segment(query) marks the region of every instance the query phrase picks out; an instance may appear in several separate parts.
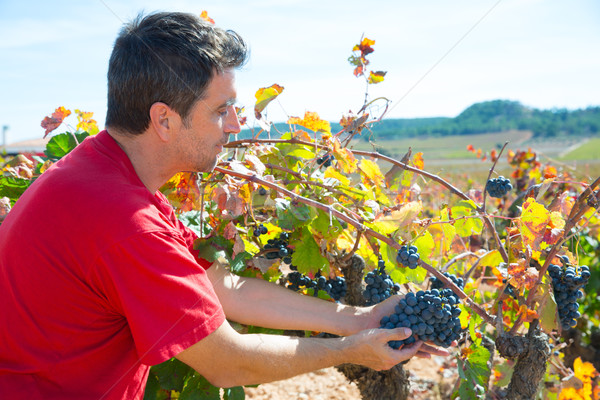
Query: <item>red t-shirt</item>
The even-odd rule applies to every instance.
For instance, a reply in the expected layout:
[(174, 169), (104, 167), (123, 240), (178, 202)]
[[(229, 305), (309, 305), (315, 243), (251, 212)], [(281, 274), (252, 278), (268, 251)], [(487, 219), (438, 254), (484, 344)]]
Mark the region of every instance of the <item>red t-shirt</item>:
[(165, 361), (208, 335), (224, 322), (224, 313), (205, 271), (209, 263), (199, 258), (191, 247), (196, 235), (178, 220), (166, 198), (160, 193), (152, 194), (141, 182), (127, 156), (107, 132), (103, 131), (94, 137), (90, 137), (39, 177), (17, 202), (0, 227), (0, 399), (142, 399), (149, 366)]

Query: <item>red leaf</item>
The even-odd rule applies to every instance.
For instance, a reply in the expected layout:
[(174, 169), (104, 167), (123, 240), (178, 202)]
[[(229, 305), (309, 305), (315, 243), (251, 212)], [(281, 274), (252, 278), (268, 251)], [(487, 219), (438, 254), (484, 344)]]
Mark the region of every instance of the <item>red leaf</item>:
[(56, 109), (54, 113), (50, 116), (45, 117), (41, 123), (41, 127), (45, 129), (45, 133), (43, 137), (45, 138), (48, 134), (60, 126), (64, 119), (70, 115), (71, 111), (66, 109), (61, 106)]

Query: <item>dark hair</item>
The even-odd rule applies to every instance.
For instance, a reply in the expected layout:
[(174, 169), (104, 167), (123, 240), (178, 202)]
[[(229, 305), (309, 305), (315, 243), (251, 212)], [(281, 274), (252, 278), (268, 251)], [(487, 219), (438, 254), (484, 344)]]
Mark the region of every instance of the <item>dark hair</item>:
[(220, 29), (192, 14), (173, 12), (160, 12), (144, 16), (140, 15), (122, 28), (117, 38), (109, 61), (108, 78), (108, 96), (107, 113), (105, 125), (129, 134), (140, 134), (148, 128), (150, 122), (149, 111), (152, 104), (156, 102), (163, 102), (176, 111), (185, 122), (195, 102), (201, 98), (213, 76), (229, 68), (237, 68), (244, 64), (248, 56), (247, 46), (239, 35), (232, 31)]

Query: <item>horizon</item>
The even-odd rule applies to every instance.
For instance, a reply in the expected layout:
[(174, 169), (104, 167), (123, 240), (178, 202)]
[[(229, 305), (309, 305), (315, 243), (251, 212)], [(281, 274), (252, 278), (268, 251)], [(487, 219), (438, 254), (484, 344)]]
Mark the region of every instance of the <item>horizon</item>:
[[(368, 5), (354, 0), (322, 2), (311, 0), (263, 0), (254, 3), (207, 1), (200, 8), (191, 0), (176, 0), (168, 9), (199, 14), (205, 9), (218, 26), (236, 31), (248, 42), (251, 52), (249, 63), (236, 73), (239, 100), (246, 108), (249, 124), (253, 123), (254, 94), (260, 88), (277, 83), (286, 89), (267, 109), (266, 118), (278, 123), (311, 110), (327, 121), (338, 121), (347, 110), (358, 111), (365, 96), (365, 82), (354, 77), (347, 59), (362, 35), (376, 41), (369, 68), (388, 72), (383, 82), (369, 87), (370, 99), (383, 96), (392, 101), (386, 119), (453, 118), (473, 104), (496, 100), (517, 101), (524, 106), (544, 110), (561, 109), (574, 110), (600, 106), (600, 53), (594, 50), (600, 48), (600, 4), (592, 0), (577, 0), (569, 3), (538, 0), (459, 0), (450, 4), (437, 0), (425, 3), (374, 1)], [(8, 143), (41, 138), (44, 132), (39, 123), (59, 106), (93, 112), (100, 128), (104, 127), (107, 61), (120, 26), (143, 10), (164, 10), (163, 2), (156, 0), (90, 0), (86, 1), (60, 0), (49, 3), (38, 1), (0, 3), (0, 31), (7, 40), (0, 44), (4, 56), (0, 68), (0, 126), (8, 126)], [(374, 106), (371, 116), (382, 111)]]

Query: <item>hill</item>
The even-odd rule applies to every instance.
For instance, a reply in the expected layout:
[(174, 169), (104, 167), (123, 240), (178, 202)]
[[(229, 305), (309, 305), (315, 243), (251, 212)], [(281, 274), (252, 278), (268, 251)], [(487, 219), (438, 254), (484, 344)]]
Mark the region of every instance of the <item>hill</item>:
[[(560, 109), (542, 110), (524, 106), (520, 102), (505, 100), (493, 100), (473, 104), (455, 117), (442, 117), (399, 119), (385, 119), (371, 126), (372, 135), (363, 135), (363, 139), (390, 140), (423, 136), (432, 137), (481, 134), (491, 132), (502, 132), (518, 130), (523, 131), (532, 131), (534, 138), (553, 138), (579, 136), (594, 136), (600, 134), (600, 107), (592, 107), (574, 110)], [(289, 129), (285, 123), (275, 124), (278, 130), (284, 132)], [(340, 131), (340, 126), (336, 123), (332, 123), (332, 131)], [(239, 137), (249, 137), (249, 131), (244, 131)]]

